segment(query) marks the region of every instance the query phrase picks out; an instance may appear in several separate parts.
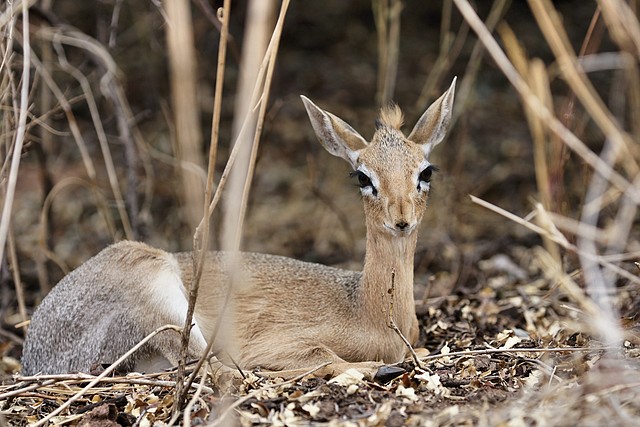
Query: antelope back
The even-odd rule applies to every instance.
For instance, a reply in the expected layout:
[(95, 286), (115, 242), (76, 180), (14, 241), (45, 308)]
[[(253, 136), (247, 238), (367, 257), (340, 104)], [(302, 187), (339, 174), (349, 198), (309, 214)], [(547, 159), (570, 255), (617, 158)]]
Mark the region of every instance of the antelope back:
[(412, 233), (420, 222), (425, 210), (433, 167), (429, 162), (428, 158), (432, 149), (443, 140), (449, 125), (452, 112), (456, 79), (454, 79), (449, 89), (425, 111), (409, 135), (405, 136), (401, 130), (403, 119), (402, 111), (395, 105), (383, 108), (376, 123), (376, 131), (369, 143), (349, 125), (338, 117), (319, 108), (306, 97), (302, 97), (315, 132), (320, 141), (328, 152), (349, 162), (354, 170), (353, 174), (357, 179), (363, 196), (368, 230), (392, 236), (404, 236)]

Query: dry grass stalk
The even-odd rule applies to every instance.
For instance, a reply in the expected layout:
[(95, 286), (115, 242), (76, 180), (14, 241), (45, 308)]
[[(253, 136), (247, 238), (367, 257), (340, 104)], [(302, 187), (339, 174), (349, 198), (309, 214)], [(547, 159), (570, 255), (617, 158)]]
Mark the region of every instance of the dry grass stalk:
[[(87, 98), (93, 121), (98, 123), (96, 129), (107, 171), (111, 188), (126, 236), (133, 237), (133, 232), (121, 193), (115, 168), (93, 94), (92, 90), (85, 77), (66, 62), (62, 43), (75, 46), (87, 51), (104, 67), (107, 86), (118, 93), (122, 93), (117, 76), (117, 68), (108, 52), (93, 39), (74, 30), (56, 30), (43, 27), (36, 35), (43, 40), (55, 43), (59, 62), (68, 71), (74, 73), (77, 80), (83, 82), (82, 87), (85, 97), (68, 100), (48, 69), (32, 51), (31, 59), (47, 90), (53, 95), (64, 114), (81, 157), (84, 168), (91, 182), (87, 187), (93, 192), (94, 203), (104, 219), (107, 231), (111, 239), (116, 239), (118, 234), (114, 219), (105, 197), (100, 191), (96, 168), (77, 120), (73, 112), (73, 104)], [(36, 257), (38, 265), (40, 288), (46, 294), (51, 288), (44, 263), (47, 258), (51, 259), (60, 266), (61, 264), (48, 248), (48, 216), (41, 216), (40, 251)], [(123, 96), (118, 95), (114, 101), (117, 110), (126, 110), (127, 123), (132, 123), (130, 110), (122, 100)], [(149, 171), (150, 167), (144, 162), (145, 170)], [(130, 182), (129, 194), (134, 183)], [(44, 124), (40, 121), (36, 121), (40, 126)], [(44, 117), (51, 113), (47, 112)]]
[[(256, 127), (253, 138), (251, 156), (249, 160), (249, 165), (247, 175), (244, 181), (244, 187), (242, 193), (242, 202), (240, 206), (238, 227), (236, 237), (237, 241), (236, 245), (238, 249), (247, 208), (248, 198), (250, 187), (254, 172), (257, 156), (257, 152), (267, 110), (271, 85), (277, 57), (280, 39), (283, 29), (285, 19), (289, 4), (289, 0), (283, 0), (277, 21), (266, 53), (265, 54), (266, 68), (263, 64), (264, 70), (263, 80), (257, 80), (254, 95), (256, 109), (258, 106)], [(263, 70), (261, 68), (258, 73), (259, 77)], [(259, 93), (259, 97), (255, 98), (256, 93)], [(245, 124), (242, 128), (246, 128)]]
[(510, 220), (527, 228), (540, 236), (546, 236), (565, 250), (588, 257), (591, 260), (597, 262), (604, 267), (608, 269), (635, 284), (640, 284), (640, 278), (614, 264), (605, 257), (601, 255), (581, 252), (577, 246), (570, 243), (565, 236), (560, 233), (555, 227), (552, 229), (546, 229), (534, 224), (529, 221), (503, 209), (477, 197), (471, 195), (470, 197), (473, 202), (490, 210)]
[[(264, 58), (257, 75), (256, 84), (254, 88), (251, 103), (252, 107), (247, 115), (239, 132), (238, 139), (234, 145), (214, 195), (209, 204), (205, 209), (205, 214), (196, 232), (194, 239), (194, 265), (195, 273), (189, 303), (190, 310), (187, 314), (187, 323), (190, 323), (197, 294), (197, 289), (201, 275), (206, 247), (201, 243), (206, 243), (204, 231), (208, 230), (208, 223), (221, 195), (241, 147), (238, 141), (242, 141), (241, 137), (247, 129), (251, 120), (251, 116), (259, 106), (252, 148), (250, 155), (246, 177), (238, 177), (244, 179), (244, 186), (241, 196), (241, 202), (238, 206), (240, 212), (225, 212), (226, 215), (238, 215), (237, 234), (229, 236), (222, 242), (225, 247), (233, 252), (239, 249), (241, 231), (244, 219), (250, 184), (256, 159), (258, 144), (266, 111), (269, 92), (279, 43), (289, 2), (288, 0), (284, 0)], [(209, 337), (209, 345), (200, 359), (195, 370), (197, 372), (202, 365), (210, 350), (215, 337)], [(218, 74), (224, 70), (224, 57), (219, 57), (219, 63)], [(223, 30), (220, 42), (226, 42), (225, 25), (229, 25), (223, 21)], [(224, 308), (217, 326), (214, 330), (217, 331), (221, 324), (224, 313)], [(232, 259), (230, 272), (237, 271), (233, 267), (236, 263)], [(216, 124), (216, 108), (217, 102), (214, 106), (214, 124)], [(209, 168), (209, 175), (213, 175), (211, 162)], [(210, 159), (215, 159), (215, 154), (210, 153)], [(195, 296), (193, 292), (193, 286), (197, 287)], [(215, 131), (211, 133), (217, 137), (218, 133)], [(188, 385), (194, 379), (192, 377), (188, 381)], [(222, 89), (220, 86), (220, 103)], [(221, 12), (224, 17), (225, 12)]]
[[(56, 34), (53, 38), (53, 44), (58, 56), (58, 61), (62, 69), (78, 81), (83, 91), (96, 133), (104, 160), (105, 165), (110, 186), (113, 193), (124, 231), (127, 239), (133, 240), (135, 236), (120, 187), (115, 166), (108, 143), (106, 132), (102, 124), (102, 120), (99, 110), (90, 82), (82, 72), (73, 66), (67, 61), (65, 53), (60, 43), (58, 43)], [(115, 78), (115, 74), (109, 74), (108, 70), (104, 78), (111, 81)], [(93, 41), (84, 39), (84, 42), (89, 43)], [(98, 50), (102, 46), (96, 46)]]
[(257, 87), (258, 75), (273, 29), (272, 19), (275, 12), (276, 4), (275, 0), (253, 0), (249, 2), (245, 26), (245, 32), (242, 50), (242, 57), (240, 78), (236, 95), (233, 126), (233, 135), (234, 146), (238, 146), (238, 157), (229, 176), (229, 186), (226, 194), (221, 241), (222, 247), (233, 251), (239, 249), (242, 232), (242, 219), (239, 214), (242, 210), (243, 198), (237, 196), (243, 194), (245, 183), (250, 173), (250, 166), (253, 149), (252, 141), (256, 132), (259, 117), (255, 114), (255, 105), (254, 94)]
[(637, 175), (640, 171), (637, 163), (627, 147), (631, 142), (630, 136), (620, 128), (588, 79), (578, 65), (576, 55), (573, 51), (567, 35), (564, 31), (561, 21), (555, 9), (549, 0), (529, 0), (531, 8), (542, 32), (555, 55), (564, 78), (583, 105), (591, 117), (608, 138), (612, 140), (627, 172), (632, 176)]
[[(52, 205), (57, 196), (63, 191), (75, 186), (86, 189), (91, 192), (96, 202), (98, 209), (102, 209), (104, 213), (105, 225), (107, 229), (115, 228), (112, 218), (107, 208), (108, 202), (106, 195), (101, 190), (95, 181), (89, 181), (75, 177), (68, 177), (57, 182), (45, 197), (40, 213), (39, 252), (36, 256), (36, 260), (41, 262), (45, 259), (54, 262), (57, 266), (64, 274), (68, 274), (70, 270), (69, 266), (52, 251), (48, 247), (47, 242), (47, 230), (50, 228), (48, 222)], [(49, 282), (45, 286), (50, 287)]]
[[(98, 384), (114, 384), (145, 385), (163, 387), (176, 387), (175, 381), (156, 379), (159, 376), (168, 376), (173, 372), (162, 372), (142, 375), (138, 373), (126, 376), (106, 377), (98, 378), (97, 376), (83, 373), (73, 374), (40, 375), (30, 376), (17, 376), (15, 384), (8, 386), (2, 388), (7, 391), (0, 393), (0, 400), (17, 397), (31, 391), (42, 389), (55, 385), (61, 385), (66, 388), (76, 384), (83, 384), (93, 380), (98, 380)], [(208, 393), (214, 393), (214, 390), (206, 386), (198, 386), (197, 387)]]
[[(452, 119), (454, 123), (464, 112), (469, 104), (469, 98), (473, 90), (476, 80), (484, 55), (485, 49), (483, 44), (478, 39), (475, 43), (468, 61), (459, 89), (456, 90), (458, 100), (454, 109), (454, 115)], [(491, 33), (501, 20), (510, 5), (510, 0), (496, 0), (493, 3), (485, 24)]]
[[(188, 0), (171, 0), (163, 2), (167, 16), (167, 40), (170, 71), (171, 90), (176, 133), (176, 141), (175, 146), (177, 158), (201, 167), (202, 147), (202, 139), (200, 128), (197, 83), (197, 65), (190, 8), (192, 3)], [(183, 169), (179, 171), (182, 183), (183, 206), (182, 210), (185, 221), (191, 230), (195, 230), (201, 219), (201, 209), (204, 186), (198, 176)]]
[(603, 351), (608, 349), (608, 347), (555, 347), (549, 348), (527, 347), (521, 347), (517, 348), (494, 348), (478, 350), (472, 350), (435, 354), (426, 356), (421, 358), (422, 363), (448, 357), (465, 357), (490, 354), (501, 354), (506, 353), (510, 354), (527, 353), (560, 353), (564, 352), (571, 353), (576, 353), (598, 351)]
[(376, 98), (379, 105), (385, 105), (392, 101), (395, 88), (398, 65), (400, 34), (400, 18), (403, 7), (401, 0), (373, 0), (373, 10), (378, 38), (378, 73)]
[(604, 18), (610, 33), (612, 37), (622, 49), (629, 52), (636, 57), (640, 56), (640, 25), (636, 16), (636, 11), (629, 5), (623, 1), (617, 0), (597, 1), (603, 13)]
[(16, 292), (16, 296), (18, 303), (19, 312), (21, 320), (22, 329), (26, 332), (28, 319), (24, 295), (23, 285), (21, 280), (20, 271), (16, 246), (15, 237), (10, 226), (8, 240), (8, 259), (12, 274)]
[[(223, 7), (217, 13), (222, 25), (219, 44), (217, 73), (213, 109), (211, 142), (209, 152), (207, 181), (205, 187), (203, 210), (203, 215), (199, 224), (196, 228), (193, 239), (193, 277), (189, 292), (189, 303), (181, 339), (181, 359), (178, 367), (177, 378), (177, 386), (175, 392), (175, 398), (174, 415), (178, 413), (186, 397), (186, 391), (189, 387), (184, 385), (185, 364), (187, 355), (193, 316), (203, 269), (205, 255), (209, 245), (209, 228), (212, 211), (209, 207), (210, 200), (213, 190), (213, 181), (218, 144), (220, 115), (224, 77), (230, 8), (230, 0), (225, 0)], [(195, 372), (198, 372), (203, 363), (206, 355), (202, 355)], [(188, 385), (193, 381), (193, 377), (188, 380)], [(206, 348), (208, 353), (211, 348)]]
[(388, 292), (390, 296), (390, 300), (388, 310), (386, 314), (387, 320), (387, 326), (395, 332), (403, 342), (412, 356), (413, 359), (417, 367), (421, 369), (425, 369), (421, 363), (420, 360), (411, 344), (398, 327), (393, 317), (393, 313), (395, 296), (395, 279), (396, 271), (392, 269), (391, 274), (391, 286)]
[[(546, 67), (542, 61), (538, 59), (529, 60), (523, 48), (519, 43), (515, 35), (507, 25), (503, 23), (499, 30), (509, 57), (518, 71), (528, 83), (537, 97), (541, 100), (549, 111), (553, 111), (553, 104)], [(554, 209), (550, 181), (548, 159), (548, 147), (549, 135), (545, 125), (537, 115), (525, 103), (525, 113), (533, 141), (534, 167), (539, 195), (544, 209), (548, 211)], [(545, 246), (552, 255), (558, 264), (562, 264), (561, 257), (558, 247), (548, 237), (543, 236)]]
[(450, 2), (446, 1), (443, 10), (443, 18), (441, 24), (441, 37), (440, 50), (437, 58), (432, 66), (415, 105), (418, 110), (423, 111), (436, 91), (444, 75), (449, 69), (451, 65), (460, 54), (467, 39), (469, 27), (464, 20), (455, 34), (451, 30), (451, 12), (447, 6)]
[[(185, 408), (183, 415), (183, 426), (187, 427), (191, 426), (191, 414), (194, 406), (197, 401), (202, 393), (206, 388), (204, 384), (207, 378), (207, 375), (202, 375), (200, 381), (197, 386), (196, 391), (191, 398)], [(173, 421), (168, 424), (173, 424)]]
[(523, 100), (547, 125), (550, 131), (557, 135), (568, 147), (582, 158), (585, 162), (599, 173), (609, 176), (611, 183), (623, 192), (627, 192), (635, 203), (640, 203), (640, 189), (634, 188), (630, 182), (624, 176), (613, 169), (612, 165), (605, 163), (594, 153), (574, 134), (561, 123), (533, 93), (531, 89), (520, 75), (502, 50), (497, 42), (486, 28), (473, 9), (466, 0), (454, 0), (456, 5), (479, 37), (498, 66), (513, 86), (521, 96)]
[[(102, 152), (109, 183), (126, 239), (134, 239), (138, 234), (138, 222), (139, 214), (137, 198), (137, 189), (138, 185), (136, 168), (140, 160), (148, 179), (145, 182), (145, 196), (144, 209), (148, 210), (149, 201), (153, 186), (153, 173), (143, 139), (133, 120), (133, 115), (126, 99), (120, 78), (118, 68), (110, 53), (96, 40), (74, 29), (42, 27), (36, 34), (39, 38), (51, 42), (56, 51), (59, 66), (79, 82), (91, 115), (93, 125)], [(100, 83), (100, 90), (103, 96), (110, 100), (115, 112), (120, 137), (125, 147), (125, 157), (127, 164), (127, 181), (126, 204), (122, 193), (108, 141), (99, 111), (97, 99), (89, 81), (83, 73), (67, 61), (64, 45), (76, 47), (85, 51), (93, 58), (101, 74)], [(96, 169), (88, 152), (85, 141), (71, 107), (71, 103), (59, 88), (47, 67), (32, 52), (32, 59), (47, 89), (43, 92), (53, 94), (65, 114), (72, 134), (80, 152), (86, 172), (97, 188)], [(96, 196), (96, 205), (107, 222), (109, 233), (112, 239), (117, 239), (117, 231), (106, 204), (101, 203), (101, 198)], [(39, 120), (40, 126), (47, 125)]]
[[(606, 295), (614, 289), (615, 272), (603, 272), (594, 258), (598, 252), (596, 242), (580, 233), (577, 244), (586, 285), (591, 297), (600, 308), (599, 315), (594, 320), (600, 336), (611, 346), (618, 346), (622, 344), (622, 333), (615, 319), (619, 318), (617, 311)], [(581, 217), (581, 225), (592, 228), (597, 226), (602, 207), (602, 195), (606, 192), (608, 184), (606, 175), (593, 174), (586, 194)], [(612, 139), (607, 139), (601, 155), (604, 162), (615, 163), (618, 152)]]
[[(95, 130), (102, 152), (110, 186), (126, 238), (133, 239), (137, 234), (136, 227), (132, 226), (137, 222), (137, 202), (131, 203), (136, 197), (137, 179), (134, 172), (138, 159), (132, 139), (135, 139), (135, 144), (142, 155), (143, 165), (149, 177), (152, 176), (140, 133), (133, 124), (132, 114), (122, 90), (118, 68), (113, 58), (103, 45), (88, 35), (69, 28), (53, 28), (43, 27), (37, 33), (38, 37), (51, 41), (56, 49), (59, 65), (80, 83), (90, 110)], [(128, 184), (127, 201), (132, 214), (127, 213), (126, 205), (119, 184), (105, 130), (102, 125), (95, 97), (86, 76), (73, 67), (67, 62), (62, 45), (72, 46), (83, 50), (91, 56), (97, 64), (101, 73), (100, 88), (103, 95), (111, 100), (117, 115), (119, 132), (124, 143), (128, 169)], [(47, 70), (34, 55), (34, 61), (38, 66), (38, 70), (64, 111), (72, 133), (81, 153), (87, 174), (94, 182), (96, 173), (77, 122), (72, 112), (70, 104)], [(148, 182), (145, 194), (150, 194)], [(115, 239), (116, 232), (112, 230), (111, 235)], [(98, 205), (101, 211), (107, 209)]]
[(7, 240), (16, 185), (21, 156), (26, 132), (28, 104), (29, 104), (29, 89), (31, 62), (30, 52), (29, 17), (28, 6), (26, 2), (22, 2), (22, 16), (23, 28), (28, 30), (23, 32), (22, 37), (23, 54), (22, 63), (22, 69), (19, 113), (15, 138), (12, 149), (13, 151), (8, 180), (6, 186), (4, 201), (2, 208), (2, 214), (0, 218), (0, 261), (4, 259), (4, 252)]

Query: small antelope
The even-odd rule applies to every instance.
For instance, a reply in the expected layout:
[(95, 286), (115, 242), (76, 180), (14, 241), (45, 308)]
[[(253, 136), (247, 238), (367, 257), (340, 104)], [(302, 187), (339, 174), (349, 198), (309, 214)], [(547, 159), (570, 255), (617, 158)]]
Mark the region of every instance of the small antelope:
[[(363, 198), (367, 229), (366, 252), (363, 272), (349, 271), (279, 256), (251, 253), (239, 253), (240, 268), (229, 297), (225, 298), (230, 277), (231, 253), (211, 252), (207, 254), (195, 311), (189, 347), (189, 357), (198, 358), (215, 332), (217, 320), (224, 305), (226, 319), (213, 344), (213, 353), (223, 358), (226, 354), (242, 369), (260, 368), (270, 371), (296, 371), (330, 362), (321, 374), (339, 373), (353, 366), (362, 368), (368, 375), (383, 363), (397, 363), (404, 359), (406, 348), (400, 336), (389, 327), (389, 307), (393, 302), (393, 322), (411, 344), (418, 339), (418, 327), (413, 298), (413, 260), (417, 237), (417, 229), (425, 211), (433, 168), (427, 159), (433, 148), (444, 139), (451, 118), (455, 84), (455, 78), (449, 89), (427, 109), (407, 137), (401, 131), (403, 116), (397, 105), (382, 109), (372, 141), (368, 142), (343, 120), (319, 108), (306, 97), (302, 98), (317, 137), (328, 152), (347, 161), (353, 169)], [(138, 242), (124, 241), (109, 246), (62, 279), (34, 313), (24, 346), (23, 371), (24, 375), (84, 372), (112, 363), (152, 331), (165, 324), (183, 325), (186, 319), (188, 287), (192, 278), (192, 253), (171, 254)], [(120, 366), (121, 371), (156, 371), (178, 364), (180, 350), (179, 334), (169, 332), (157, 335)]]

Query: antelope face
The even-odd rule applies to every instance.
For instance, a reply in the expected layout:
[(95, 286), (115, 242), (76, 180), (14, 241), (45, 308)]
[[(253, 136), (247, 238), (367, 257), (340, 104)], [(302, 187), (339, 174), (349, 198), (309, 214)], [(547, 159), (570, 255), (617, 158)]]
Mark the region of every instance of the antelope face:
[(348, 124), (336, 116), (319, 108), (308, 99), (302, 96), (304, 103), (314, 130), (320, 141), (328, 152), (349, 162), (354, 170), (352, 174), (358, 181), (364, 201), (367, 228), (383, 231), (391, 236), (406, 236), (413, 232), (422, 219), (426, 205), (431, 178), (434, 168), (427, 159), (432, 149), (443, 140), (449, 125), (452, 111), (456, 78), (455, 77), (449, 89), (425, 111), (409, 135), (405, 137), (401, 130), (403, 118), (400, 110), (396, 105), (382, 109), (372, 141), (368, 142)]
[(431, 178), (434, 168), (425, 157), (421, 146), (409, 140), (396, 128), (381, 120), (371, 142), (361, 150), (355, 164), (355, 170), (352, 174), (358, 181), (363, 198), (368, 227), (397, 236), (408, 235), (416, 229), (422, 218), (426, 207)]

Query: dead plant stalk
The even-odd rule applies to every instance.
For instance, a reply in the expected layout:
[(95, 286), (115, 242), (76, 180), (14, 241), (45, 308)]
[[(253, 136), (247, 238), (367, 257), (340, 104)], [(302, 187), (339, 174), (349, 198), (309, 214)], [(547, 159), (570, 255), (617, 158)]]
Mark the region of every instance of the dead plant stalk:
[(574, 134), (559, 121), (538, 98), (520, 75), (502, 50), (497, 42), (482, 22), (467, 0), (453, 0), (463, 16), (476, 33), (498, 66), (528, 106), (549, 128), (555, 134), (573, 151), (598, 173), (608, 177), (611, 183), (623, 192), (627, 193), (635, 203), (640, 204), (640, 188), (636, 188), (622, 175), (613, 169), (613, 166), (604, 162), (594, 153)]
[(538, 226), (520, 217), (497, 206), (472, 195), (470, 197), (473, 202), (503, 216), (508, 219), (527, 228), (536, 233), (542, 236), (547, 236), (553, 241), (565, 249), (577, 254), (581, 254), (597, 262), (603, 266), (630, 281), (640, 285), (640, 277), (637, 277), (609, 261), (603, 256), (581, 252), (578, 247), (572, 244), (560, 233), (556, 230), (548, 230)]
[[(218, 18), (222, 24), (220, 35), (217, 69), (212, 122), (212, 133), (208, 161), (208, 170), (202, 219), (195, 231), (193, 239), (193, 277), (189, 293), (189, 303), (181, 340), (181, 357), (176, 380), (177, 384), (175, 398), (174, 415), (182, 407), (188, 386), (184, 387), (185, 366), (194, 310), (204, 265), (204, 260), (209, 243), (209, 223), (212, 212), (208, 207), (212, 192), (219, 133), (219, 127), (224, 77), (230, 8), (230, 0), (225, 0), (223, 8), (218, 10)], [(200, 369), (201, 363), (199, 363), (196, 372)]]
[(412, 356), (417, 367), (421, 369), (424, 369), (412, 345), (403, 334), (398, 327), (393, 317), (393, 312), (395, 296), (395, 277), (396, 273), (395, 269), (391, 271), (391, 286), (388, 292), (390, 296), (389, 309), (387, 314), (388, 322), (387, 326), (393, 330), (400, 338), (406, 346)]
[[(242, 201), (238, 207), (241, 212), (227, 212), (228, 215), (234, 215), (238, 217), (237, 227), (234, 234), (223, 239), (223, 243), (233, 253), (237, 253), (240, 243), (240, 238), (248, 197), (248, 193), (256, 157), (259, 139), (265, 114), (271, 80), (277, 54), (277, 48), (282, 30), (289, 2), (285, 0), (282, 4), (278, 20), (262, 64), (259, 71), (251, 103), (252, 107), (246, 117), (239, 133), (228, 161), (208, 210), (207, 214), (209, 218), (221, 196), (222, 192), (241, 147), (240, 141), (243, 141), (243, 135), (247, 130), (251, 115), (259, 105), (260, 109), (254, 135), (252, 151), (246, 178), (242, 193)], [(197, 371), (202, 364), (206, 355), (211, 349), (215, 336), (209, 339), (209, 344), (203, 356), (198, 363)], [(232, 259), (230, 263), (230, 270), (232, 274), (237, 270), (237, 262)], [(224, 314), (226, 303), (224, 305), (219, 318)], [(218, 329), (220, 322), (219, 320), (214, 332)], [(188, 380), (193, 381), (193, 377)], [(231, 284), (234, 282), (232, 277)], [(204, 251), (201, 256), (204, 257)]]
[[(251, 156), (248, 162), (249, 166), (242, 192), (242, 201), (240, 205), (240, 212), (227, 213), (238, 216), (238, 227), (233, 242), (227, 247), (233, 252), (237, 252), (240, 242), (240, 236), (246, 210), (250, 183), (257, 154), (258, 145), (265, 117), (270, 87), (284, 21), (290, 0), (283, 0), (279, 15), (263, 61), (258, 72), (251, 103), (252, 107), (249, 111), (245, 119), (214, 194), (211, 199), (213, 176), (213, 169), (215, 162), (215, 153), (210, 152), (210, 158), (205, 206), (210, 199), (210, 202), (205, 208), (204, 216), (194, 236), (194, 276), (189, 303), (190, 309), (187, 315), (187, 322), (190, 326), (198, 290), (193, 293), (193, 288), (199, 286), (205, 256), (208, 244), (208, 232), (210, 218), (222, 194), (230, 174), (231, 169), (238, 156), (241, 146), (238, 142), (247, 130), (251, 115), (259, 108), (257, 122), (254, 135)], [(219, 121), (219, 116), (215, 116), (221, 102), (222, 87), (218, 90), (219, 77), (216, 84), (216, 95), (221, 98), (214, 98), (214, 115), (213, 126)], [(199, 371), (215, 340), (215, 336), (209, 338), (207, 349), (198, 362), (194, 374)], [(219, 57), (223, 50), (222, 46), (219, 52), (218, 74), (224, 69), (224, 58)], [(223, 33), (221, 37), (227, 37), (224, 28), (229, 23), (224, 21), (226, 8), (222, 12)], [(212, 149), (217, 145), (218, 129), (213, 129), (212, 134), (217, 140), (211, 144)], [(195, 376), (191, 376), (186, 382), (190, 385)], [(219, 316), (221, 320), (226, 307), (226, 303)], [(184, 346), (188, 341), (188, 334), (187, 341), (183, 341), (183, 350), (187, 351)], [(232, 259), (231, 266), (237, 265)], [(220, 321), (214, 331), (217, 331)], [(232, 274), (235, 269), (231, 267)]]
[(29, 98), (29, 90), (31, 59), (30, 56), (29, 11), (27, 2), (23, 0), (22, 5), (23, 33), (22, 35), (23, 53), (20, 99), (20, 109), (18, 119), (18, 123), (13, 150), (10, 170), (7, 185), (5, 199), (0, 220), (0, 261), (4, 259), (4, 252), (9, 230), (10, 221), (21, 156), (25, 137)]

